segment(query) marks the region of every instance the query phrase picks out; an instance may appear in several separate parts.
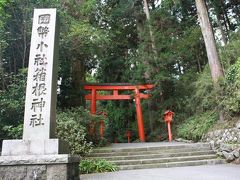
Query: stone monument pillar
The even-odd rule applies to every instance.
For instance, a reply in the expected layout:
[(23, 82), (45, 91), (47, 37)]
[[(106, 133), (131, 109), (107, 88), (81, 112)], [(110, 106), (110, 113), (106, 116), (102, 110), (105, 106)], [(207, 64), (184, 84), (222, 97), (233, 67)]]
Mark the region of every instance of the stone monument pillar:
[(56, 180), (79, 179), (79, 158), (69, 155), (67, 144), (55, 138), (56, 116), (57, 79), (57, 67), (58, 45), (58, 35), (57, 16), (56, 9), (35, 9), (34, 12), (31, 43), (28, 71), (25, 107), (24, 122), (23, 139), (19, 140), (3, 140), (2, 151), (0, 159), (0, 177), (3, 179), (46, 179)]

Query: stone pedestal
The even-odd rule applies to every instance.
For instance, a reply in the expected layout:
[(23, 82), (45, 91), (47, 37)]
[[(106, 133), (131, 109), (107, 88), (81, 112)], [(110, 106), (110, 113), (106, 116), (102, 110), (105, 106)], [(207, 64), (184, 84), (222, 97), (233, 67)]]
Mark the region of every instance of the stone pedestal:
[(37, 140), (5, 140), (3, 141), (2, 150), (2, 156), (9, 156), (28, 155), (40, 155), (67, 154), (69, 153), (69, 149), (66, 143), (58, 139), (39, 139)]
[(38, 139), (40, 140), (3, 140), (2, 153), (0, 157), (0, 180), (63, 180), (79, 180), (79, 174), (80, 176), (79, 167), (79, 163), (80, 159), (76, 156), (68, 155), (68, 147), (65, 142), (61, 141), (58, 139), (50, 139), (44, 140)]
[(28, 155), (20, 156), (22, 155), (16, 156), (0, 156), (0, 180), (79, 180), (79, 158), (71, 155), (64, 154), (62, 155)]

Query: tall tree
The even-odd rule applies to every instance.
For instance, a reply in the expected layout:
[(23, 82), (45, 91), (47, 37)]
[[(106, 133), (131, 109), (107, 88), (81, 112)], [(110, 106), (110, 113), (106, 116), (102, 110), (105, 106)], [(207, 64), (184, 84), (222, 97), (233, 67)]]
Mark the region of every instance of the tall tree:
[(206, 5), (204, 0), (195, 0), (198, 14), (199, 19), (201, 28), (205, 43), (208, 59), (209, 64), (211, 72), (211, 74), (214, 85), (217, 85), (218, 83), (219, 78), (223, 76), (223, 73), (222, 68), (220, 62), (215, 40), (212, 27), (210, 22)]
[(149, 31), (151, 40), (152, 50), (155, 55), (156, 56), (157, 56), (157, 52), (155, 43), (155, 39), (152, 28), (150, 20), (150, 16), (149, 7), (147, 0), (143, 0), (144, 2), (144, 9), (146, 16), (147, 19), (149, 24), (148, 23), (149, 29)]
[[(217, 51), (216, 42), (214, 36), (213, 31), (209, 18), (207, 9), (206, 4), (204, 0), (194, 0), (196, 1), (196, 5), (201, 28), (205, 43), (208, 59), (209, 64), (211, 72), (211, 74), (214, 86), (217, 88), (219, 84), (218, 83), (219, 78), (222, 77), (223, 77), (223, 73), (219, 58), (218, 52)], [(219, 117), (220, 121), (223, 121), (224, 119), (224, 114), (223, 110), (219, 109)]]

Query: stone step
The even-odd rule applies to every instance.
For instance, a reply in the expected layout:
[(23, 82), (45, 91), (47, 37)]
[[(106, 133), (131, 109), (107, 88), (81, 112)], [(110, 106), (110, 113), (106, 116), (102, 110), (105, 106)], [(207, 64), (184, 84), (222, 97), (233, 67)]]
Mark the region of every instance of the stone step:
[(149, 164), (166, 163), (173, 162), (190, 161), (204, 160), (211, 159), (215, 159), (216, 157), (216, 155), (201, 155), (199, 156), (182, 156), (178, 157), (162, 158), (146, 159), (130, 160), (126, 160), (110, 161), (111, 162), (119, 166), (120, 165), (132, 165)]
[(158, 149), (154, 150), (150, 149), (151, 150), (145, 150), (145, 151), (141, 149), (140, 151), (137, 147), (134, 152), (130, 150), (129, 152), (116, 151), (114, 152), (94, 152), (89, 155), (92, 157), (103, 157), (120, 156), (129, 156), (140, 155), (157, 154), (166, 154), (183, 152), (188, 152), (205, 151), (209, 151), (210, 149), (210, 147), (204, 147), (200, 148), (189, 148), (171, 149)]
[(120, 170), (136, 169), (151, 168), (170, 167), (199, 165), (208, 164), (216, 164), (223, 163), (226, 161), (218, 159), (214, 152), (208, 143), (168, 143), (162, 142), (164, 143), (146, 143), (116, 144), (112, 144), (111, 147), (95, 149), (93, 153), (90, 156), (90, 158), (98, 158), (105, 159), (109, 161), (118, 165)]
[(192, 148), (197, 149), (208, 148), (209, 150), (210, 146), (209, 143), (191, 143), (187, 144), (168, 144), (160, 146), (156, 146), (142, 147), (137, 147), (119, 148), (103, 148), (95, 149), (94, 148), (93, 153), (107, 153), (124, 152), (128, 152), (145, 151), (155, 151), (157, 150), (166, 151), (178, 149), (190, 149)]
[(130, 155), (118, 156), (105, 156), (89, 157), (92, 158), (101, 159), (105, 159), (109, 161), (114, 160), (126, 160), (143, 159), (161, 158), (173, 157), (186, 156), (206, 155), (215, 154), (212, 150), (206, 150), (202, 151), (196, 151), (178, 152), (168, 153), (170, 152), (162, 153), (163, 152), (159, 153), (154, 151), (154, 153), (144, 154), (133, 155), (129, 156)]
[(127, 170), (142, 169), (159, 168), (164, 168), (177, 167), (192, 166), (205, 165), (209, 165), (222, 164), (226, 163), (225, 160), (221, 159), (207, 159), (209, 160), (205, 160), (189, 161), (172, 162), (166, 163), (161, 163), (147, 164), (129, 165), (123, 165), (119, 166), (118, 170)]

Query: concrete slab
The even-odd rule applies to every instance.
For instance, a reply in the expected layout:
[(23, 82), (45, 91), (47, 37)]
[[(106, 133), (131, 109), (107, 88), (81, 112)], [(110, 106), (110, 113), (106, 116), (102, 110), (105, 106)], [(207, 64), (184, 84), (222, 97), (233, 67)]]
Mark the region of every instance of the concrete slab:
[(229, 164), (225, 164), (223, 165), (214, 165), (196, 166), (184, 167), (168, 168), (152, 169), (134, 170), (122, 171), (107, 173), (100, 173), (85, 175), (81, 175), (80, 178), (82, 180), (137, 180), (174, 180), (240, 180), (240, 165)]

